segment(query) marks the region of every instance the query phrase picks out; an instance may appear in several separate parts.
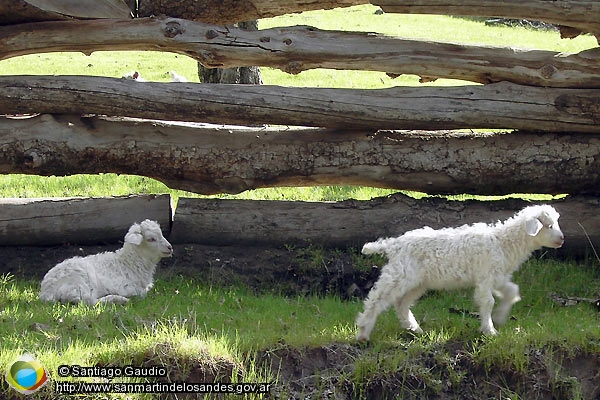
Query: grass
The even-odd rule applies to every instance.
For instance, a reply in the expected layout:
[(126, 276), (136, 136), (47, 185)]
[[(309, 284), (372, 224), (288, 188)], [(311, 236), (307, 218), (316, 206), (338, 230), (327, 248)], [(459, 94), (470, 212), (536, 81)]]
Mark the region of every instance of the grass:
[[(39, 283), (3, 275), (0, 280), (0, 365), (8, 365), (25, 351), (32, 353), (43, 363), (55, 379), (58, 366), (63, 364), (96, 365), (161, 365), (182, 374), (194, 364), (228, 363), (234, 371), (251, 371), (243, 380), (258, 382), (277, 381), (277, 375), (256, 365), (253, 357), (258, 352), (283, 346), (298, 348), (325, 346), (332, 343), (354, 344), (354, 318), (363, 306), (359, 300), (343, 301), (336, 297), (315, 295), (296, 297), (280, 296), (276, 291), (258, 294), (244, 287), (211, 287), (197, 280), (179, 276), (159, 279), (146, 299), (135, 298), (125, 306), (109, 305), (89, 306), (40, 303), (37, 297)], [(471, 291), (432, 292), (418, 302), (412, 310), (426, 332), (420, 338), (402, 334), (393, 311), (381, 314), (372, 336), (372, 343), (355, 362), (351, 379), (358, 383), (365, 382), (374, 369), (380, 374), (410, 367), (410, 361), (431, 353), (444, 360), (450, 343), (460, 343), (475, 363), (487, 368), (502, 366), (510, 370), (527, 372), (531, 350), (600, 352), (600, 325), (596, 311), (586, 304), (569, 307), (559, 306), (548, 297), (548, 292), (581, 297), (594, 297), (600, 292), (600, 269), (596, 266), (546, 260), (530, 260), (514, 278), (520, 284), (523, 300), (513, 308), (513, 319), (500, 329), (500, 335), (492, 338), (480, 337), (478, 320), (466, 314), (449, 313), (448, 309), (473, 310)], [(10, 393), (4, 382), (0, 385), (0, 394)], [(377, 354), (394, 354), (383, 359)]]

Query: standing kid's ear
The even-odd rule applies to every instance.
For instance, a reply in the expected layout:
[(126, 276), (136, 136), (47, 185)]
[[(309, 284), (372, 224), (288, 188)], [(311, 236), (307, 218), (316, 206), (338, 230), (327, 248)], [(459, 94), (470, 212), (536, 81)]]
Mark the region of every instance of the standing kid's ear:
[(537, 218), (531, 218), (526, 220), (525, 229), (526, 227), (526, 233), (531, 236), (536, 236), (539, 232), (542, 229), (543, 225)]
[(140, 225), (136, 223), (136, 224), (132, 225), (128, 232), (126, 234), (124, 239), (125, 243), (130, 243), (135, 245), (139, 245), (142, 243), (143, 237)]

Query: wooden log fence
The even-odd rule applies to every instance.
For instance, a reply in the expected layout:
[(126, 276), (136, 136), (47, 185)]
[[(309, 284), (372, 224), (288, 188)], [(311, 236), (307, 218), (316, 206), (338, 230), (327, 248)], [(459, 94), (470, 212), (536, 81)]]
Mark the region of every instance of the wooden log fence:
[(143, 118), (247, 125), (270, 124), (348, 129), (409, 129), (432, 130), (483, 128), (513, 129), (555, 132), (577, 132), (600, 133), (600, 89), (572, 89), (528, 87), (505, 82), (479, 86), (437, 87), (397, 87), (386, 89), (350, 89), (306, 88), (254, 85), (141, 83), (131, 80), (97, 77), (73, 76), (2, 76), (0, 80), (0, 113), (100, 114)]
[(164, 182), (170, 187), (206, 194), (235, 193), (260, 187), (342, 184), (415, 190), (435, 194), (471, 193), (492, 195), (525, 192), (557, 194), (562, 193), (600, 194), (600, 135), (585, 133), (580, 134), (505, 132), (476, 134), (455, 132), (378, 131), (369, 129), (355, 131), (316, 129), (290, 129), (283, 127), (244, 128), (201, 124), (179, 124), (154, 121), (111, 119), (93, 117), (41, 115), (30, 119), (0, 119), (0, 173), (21, 173), (43, 175), (62, 175), (109, 172), (146, 175)]
[(593, 49), (577, 54), (564, 54), (548, 51), (464, 45), (401, 39), (370, 33), (326, 31), (304, 26), (249, 31), (232, 27), (225, 27), (166, 17), (132, 20), (101, 20), (52, 22), (0, 27), (0, 60), (20, 55), (57, 51), (80, 51), (87, 54), (99, 50), (159, 50), (175, 52), (193, 57), (209, 68), (228, 68), (244, 66), (274, 67), (295, 74), (308, 69), (321, 68), (380, 71), (393, 75), (410, 74), (420, 75), (429, 80), (436, 78), (453, 78), (479, 83), (489, 83), (505, 81), (533, 86), (583, 88), (600, 88), (600, 49)]
[[(520, 19), (535, 19), (563, 26), (563, 36), (572, 37), (582, 32), (600, 35), (600, 23), (597, 17), (600, 12), (600, 3), (596, 1), (568, 1), (552, 2), (541, 0), (481, 0), (424, 0), (420, 1), (390, 0), (370, 0), (371, 4), (377, 5), (387, 12), (473, 16), (493, 16)], [(179, 7), (187, 1), (167, 2), (156, 0), (140, 0), (136, 11), (137, 15), (141, 17), (161, 14), (213, 23), (223, 24), (256, 19), (315, 9), (325, 9), (370, 3), (366, 0), (328, 0), (316, 2), (309, 2), (302, 0), (287, 1), (253, 0), (238, 3), (238, 7), (229, 7), (224, 10), (225, 4), (230, 5), (217, 0), (204, 0), (200, 6), (192, 7)]]
[(329, 9), (370, 3), (379, 6), (387, 12), (473, 16), (491, 16), (518, 19), (533, 19), (560, 25), (563, 37), (572, 37), (582, 33), (591, 33), (600, 36), (600, 23), (597, 17), (600, 12), (600, 2), (593, 0), (584, 1), (578, 0), (549, 1), (545, 0), (451, 0), (424, 0), (407, 2), (403, 0), (323, 0), (319, 1), (293, 0), (248, 0), (236, 2), (224, 2), (220, 0), (181, 0), (173, 1), (151, 0), (126, 0), (132, 10), (127, 10), (120, 1), (110, 0), (81, 2), (74, 10), (72, 4), (79, 2), (70, 2), (71, 8), (60, 8), (60, 2), (30, 2), (23, 0), (0, 3), (0, 24), (4, 25), (21, 23), (28, 21), (42, 21), (63, 20), (73, 18), (126, 18), (131, 11), (138, 17), (147, 17), (155, 15), (165, 15), (216, 24), (227, 24), (312, 10)]
[[(398, 194), (366, 201), (350, 200), (339, 202), (255, 201), (188, 198), (180, 198), (173, 219), (170, 195), (129, 196), (114, 198), (16, 199), (0, 199), (0, 245), (39, 246), (73, 244), (82, 245), (121, 242), (130, 224), (149, 218), (159, 221), (164, 234), (173, 245), (196, 243), (207, 245), (279, 245), (360, 246), (379, 237), (399, 235), (409, 230), (427, 226), (438, 228), (476, 222), (493, 222), (506, 218), (531, 203), (520, 199), (510, 199), (487, 202), (473, 200), (453, 201), (435, 197), (417, 200)], [(599, 197), (569, 196), (562, 199), (542, 202), (552, 204), (561, 213), (560, 224), (566, 238), (564, 247), (551, 253), (573, 256), (592, 256), (600, 244), (600, 216), (597, 212), (600, 202)]]
[[(435, 228), (458, 226), (469, 223), (480, 222), (492, 223), (512, 216), (515, 212), (533, 203), (518, 199), (499, 200), (487, 202), (473, 200), (461, 201), (450, 201), (440, 198), (429, 198), (417, 200), (403, 195), (396, 195), (367, 201), (351, 200), (331, 203), (315, 202), (256, 201), (180, 198), (175, 216), (170, 239), (174, 244), (192, 242), (217, 245), (237, 244), (254, 245), (294, 244), (299, 245), (313, 244), (327, 246), (360, 246), (379, 237), (396, 236), (410, 230), (428, 226)], [(600, 215), (597, 211), (600, 204), (598, 197), (573, 196), (564, 199), (544, 202), (544, 204), (553, 204), (561, 215), (559, 223), (565, 236), (565, 244), (558, 252), (567, 255), (593, 255), (593, 246), (597, 251), (600, 243)]]
[[(363, 4), (368, 0), (281, 1), (249, 0), (234, 3), (211, 0), (129, 1), (134, 16), (169, 15), (164, 17), (132, 19), (120, 0), (102, 0), (89, 9), (64, 7), (48, 2), (17, 1), (0, 3), (0, 37), (0, 59), (49, 51), (146, 50), (175, 51), (195, 58), (208, 67), (271, 66), (292, 73), (314, 68), (374, 70), (394, 75), (415, 74), (423, 79), (454, 78), (485, 84), (454, 87), (397, 88), (373, 90), (137, 82), (122, 79), (73, 76), (0, 76), (0, 114), (42, 114), (28, 119), (0, 118), (0, 172), (44, 175), (106, 172), (131, 173), (154, 177), (173, 187), (204, 193), (235, 193), (257, 187), (341, 184), (374, 186), (439, 193), (504, 194), (515, 192), (569, 194), (567, 198), (555, 202), (567, 240), (565, 249), (585, 254), (600, 238), (597, 208), (600, 184), (600, 52), (597, 48), (570, 55), (538, 50), (527, 51), (400, 39), (367, 33), (324, 31), (309, 27), (289, 27), (250, 32), (219, 25), (299, 11)], [(519, 200), (453, 202), (433, 197), (417, 201), (400, 195), (368, 202), (315, 203), (251, 202), (181, 198), (170, 238), (174, 243), (197, 242), (217, 244), (316, 243), (327, 245), (355, 244), (427, 225), (435, 228), (504, 218), (528, 203)], [(94, 199), (18, 202), (22, 216), (8, 200), (0, 208), (0, 244), (48, 244), (61, 232), (60, 241), (118, 241), (134, 219), (157, 218), (166, 230), (171, 223), (170, 196), (110, 200), (110, 204)], [(425, 13), (536, 19), (559, 25), (564, 38), (587, 32), (600, 38), (600, 1), (489, 0), (431, 1), (371, 0), (386, 12)], [(199, 123), (253, 125), (270, 124), (261, 128), (217, 127)], [(495, 133), (453, 132), (449, 129), (492, 129)], [(122, 213), (132, 206), (141, 213)], [(26, 222), (28, 216), (37, 218), (35, 225)]]

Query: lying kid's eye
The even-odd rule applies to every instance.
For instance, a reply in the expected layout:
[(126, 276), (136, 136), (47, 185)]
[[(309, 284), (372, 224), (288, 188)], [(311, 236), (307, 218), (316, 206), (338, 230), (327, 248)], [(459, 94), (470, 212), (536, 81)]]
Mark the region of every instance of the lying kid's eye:
[(154, 242), (157, 240), (154, 238), (148, 238), (147, 241), (150, 242)]

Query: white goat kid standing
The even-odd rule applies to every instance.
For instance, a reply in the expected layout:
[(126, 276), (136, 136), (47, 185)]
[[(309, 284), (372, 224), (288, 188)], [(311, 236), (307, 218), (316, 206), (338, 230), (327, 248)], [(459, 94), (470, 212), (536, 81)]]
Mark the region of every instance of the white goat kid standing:
[[(365, 244), (362, 250), (363, 254), (384, 253), (390, 261), (382, 268), (381, 275), (364, 302), (364, 312), (358, 315), (356, 322), (359, 329), (357, 340), (368, 341), (378, 315), (393, 304), (402, 327), (416, 333), (423, 333), (409, 307), (428, 290), (456, 289), (475, 286), (474, 300), (479, 309), (482, 333), (489, 335), (497, 335), (494, 323), (500, 325), (506, 322), (513, 304), (520, 300), (518, 285), (511, 281), (512, 274), (534, 251), (543, 247), (558, 248), (562, 246), (564, 238), (558, 223), (559, 214), (550, 205), (529, 206), (505, 221), (490, 225), (481, 223), (437, 230), (427, 227), (408, 232), (398, 238), (388, 238)], [(494, 294), (502, 299), (492, 316)]]
[(140, 223), (133, 224), (125, 236), (123, 247), (115, 252), (108, 252), (82, 257), (73, 257), (58, 264), (47, 273), (41, 283), (40, 300), (45, 301), (76, 302), (84, 302), (90, 305), (100, 302), (125, 304), (133, 296), (144, 296), (153, 285), (153, 278), (156, 266), (160, 259), (171, 256), (173, 251), (171, 244), (163, 237), (159, 224), (155, 221), (145, 220)]

